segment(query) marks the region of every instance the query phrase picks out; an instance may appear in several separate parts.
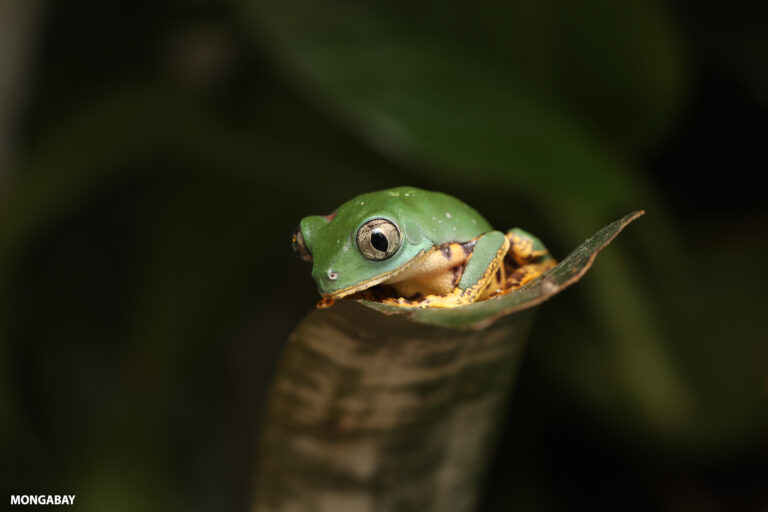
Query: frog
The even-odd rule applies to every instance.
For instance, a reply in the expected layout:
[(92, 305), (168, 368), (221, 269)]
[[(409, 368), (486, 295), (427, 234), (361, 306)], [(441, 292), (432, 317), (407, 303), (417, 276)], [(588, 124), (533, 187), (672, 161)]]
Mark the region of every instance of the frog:
[(301, 259), (312, 264), (312, 274), (322, 298), (316, 306), (326, 309), (342, 298), (363, 299), (401, 307), (436, 308), (460, 307), (508, 293), (518, 289), (555, 266), (557, 262), (538, 238), (519, 228), (513, 228), (505, 232), (494, 230), (486, 219), (472, 207), (448, 194), (406, 186), (402, 186), (360, 195), (344, 203), (329, 215), (313, 215), (302, 218), (292, 237), (292, 247)]

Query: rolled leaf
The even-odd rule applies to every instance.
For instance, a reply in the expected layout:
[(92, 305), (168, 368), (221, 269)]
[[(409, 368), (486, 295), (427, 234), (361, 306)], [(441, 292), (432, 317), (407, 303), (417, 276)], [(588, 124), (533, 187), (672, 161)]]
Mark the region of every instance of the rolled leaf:
[(590, 267), (597, 253), (642, 212), (634, 212), (606, 227), (584, 243), (550, 271), (513, 293), (467, 306), (448, 309), (411, 309), (390, 307), (366, 301), (342, 301), (328, 309), (309, 312), (291, 335), (275, 375), (258, 454), (253, 512), (280, 511), (427, 511), (454, 512), (474, 510), (482, 477), (490, 455), (532, 317), (533, 307), (579, 279)]

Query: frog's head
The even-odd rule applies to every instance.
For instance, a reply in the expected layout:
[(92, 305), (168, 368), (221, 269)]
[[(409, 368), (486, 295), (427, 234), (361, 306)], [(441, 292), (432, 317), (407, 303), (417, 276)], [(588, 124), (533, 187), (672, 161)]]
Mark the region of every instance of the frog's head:
[(393, 194), (393, 190), (362, 195), (344, 204), (329, 216), (312, 216), (303, 218), (293, 237), (293, 249), (305, 260), (313, 264), (312, 274), (323, 297), (337, 299), (379, 284), (404, 271), (423, 257), (431, 242), (425, 238), (408, 205)]

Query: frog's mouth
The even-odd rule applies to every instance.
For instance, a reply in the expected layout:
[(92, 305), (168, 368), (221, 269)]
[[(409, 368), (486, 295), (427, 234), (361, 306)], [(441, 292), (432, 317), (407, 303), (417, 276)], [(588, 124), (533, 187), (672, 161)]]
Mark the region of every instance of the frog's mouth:
[(325, 301), (331, 303), (336, 300), (358, 293), (385, 282), (402, 273), (414, 266), (421, 264), (427, 256), (426, 251), (422, 251), (408, 262), (401, 266), (393, 270), (377, 276), (368, 280), (358, 283), (352, 286), (335, 291), (331, 293), (323, 293), (321, 302)]

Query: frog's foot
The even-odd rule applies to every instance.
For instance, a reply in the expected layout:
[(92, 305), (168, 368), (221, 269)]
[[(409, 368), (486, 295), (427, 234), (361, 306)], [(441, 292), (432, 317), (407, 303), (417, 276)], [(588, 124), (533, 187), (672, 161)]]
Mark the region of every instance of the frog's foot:
[(504, 258), (503, 273), (504, 277), (502, 281), (497, 283), (495, 287), (490, 287), (485, 297), (492, 297), (506, 294), (520, 288), (532, 280), (554, 267), (557, 262), (538, 238), (518, 228), (513, 228), (506, 235), (510, 243), (509, 250)]
[(506, 236), (510, 243), (509, 251), (506, 256), (506, 260), (510, 265), (515, 267), (527, 265), (533, 263), (539, 263), (552, 258), (545, 246), (538, 238), (518, 228), (513, 228), (507, 232)]
[(488, 298), (506, 294), (516, 290), (522, 287), (529, 282), (538, 277), (555, 266), (557, 262), (554, 259), (550, 258), (541, 263), (534, 263), (515, 268), (507, 268), (506, 278), (503, 284), (488, 294)]
[(320, 309), (326, 309), (330, 307), (335, 303), (336, 299), (329, 297), (325, 297), (318, 301), (315, 308)]

